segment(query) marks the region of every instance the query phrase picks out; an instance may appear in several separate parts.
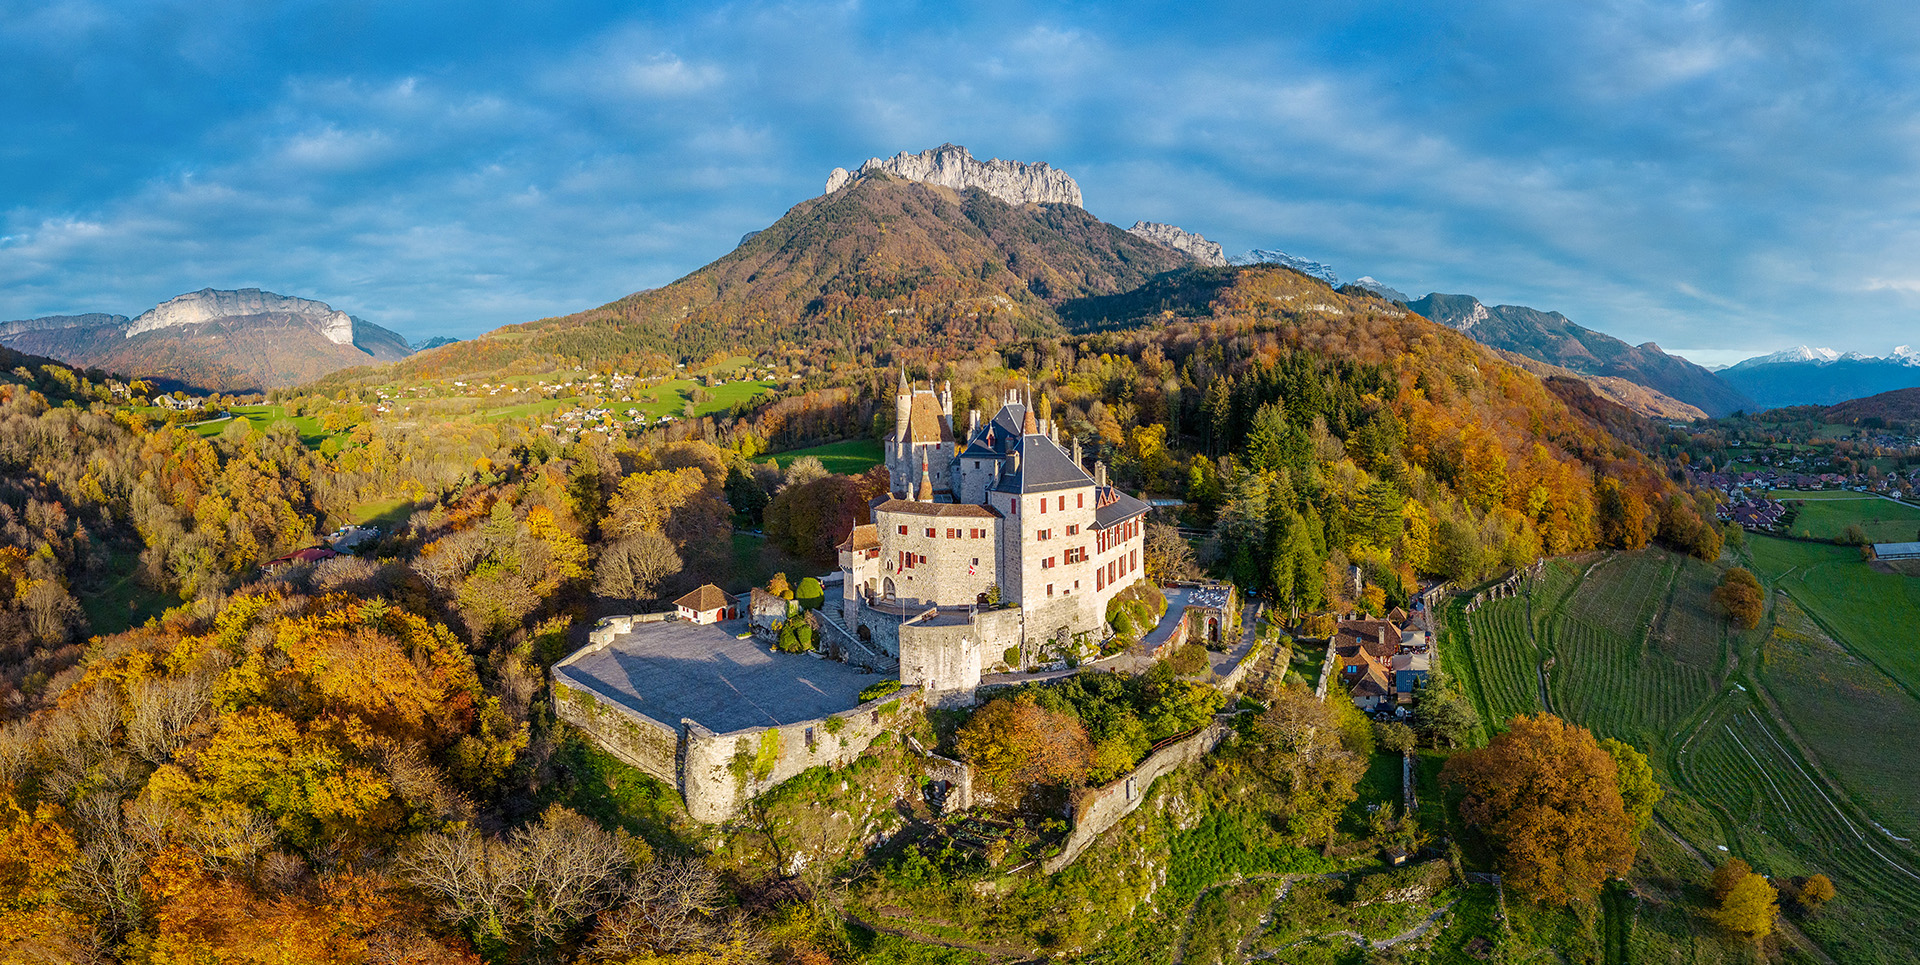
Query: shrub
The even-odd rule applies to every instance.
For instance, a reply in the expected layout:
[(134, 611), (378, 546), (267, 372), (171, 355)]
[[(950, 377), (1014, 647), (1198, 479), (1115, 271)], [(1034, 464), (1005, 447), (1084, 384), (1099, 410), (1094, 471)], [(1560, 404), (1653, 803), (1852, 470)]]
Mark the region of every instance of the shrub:
[(878, 682), (863, 689), (858, 696), (859, 702), (864, 703), (895, 692), (901, 688), (901, 682), (897, 679), (890, 679)]
[(819, 610), (824, 604), (824, 589), (817, 579), (813, 577), (806, 577), (800, 583), (795, 592), (795, 598), (802, 607), (811, 610)]
[(1206, 649), (1199, 644), (1189, 643), (1178, 647), (1169, 659), (1173, 670), (1184, 677), (1206, 672), (1209, 666)]

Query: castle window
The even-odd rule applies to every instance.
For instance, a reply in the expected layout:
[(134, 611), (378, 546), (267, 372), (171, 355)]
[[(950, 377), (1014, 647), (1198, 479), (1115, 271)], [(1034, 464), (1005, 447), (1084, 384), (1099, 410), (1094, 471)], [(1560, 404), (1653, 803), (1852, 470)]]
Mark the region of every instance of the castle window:
[(936, 536), (936, 528), (932, 527), (927, 527), (925, 530), (925, 537), (931, 538)]
[(1051, 538), (1051, 530), (1038, 530), (1036, 533), (1036, 539), (1042, 541), (1047, 540)]
[(908, 527), (905, 525), (900, 525), (898, 528), (898, 533), (901, 535), (907, 535), (908, 531)]
[(1043, 496), (1040, 501), (1040, 513), (1045, 514), (1047, 511), (1047, 504)]
[(927, 558), (925, 554), (920, 554), (918, 558), (921, 564), (926, 564)]
[(1050, 597), (1054, 596), (1054, 584), (1048, 584), (1046, 588), (1047, 596)]
[(1078, 493), (1076, 496), (1076, 508), (1084, 508), (1084, 493)]
[(1105, 569), (1100, 569), (1095, 571), (1096, 575), (1096, 590), (1103, 590), (1105, 587)]
[(1069, 536), (1077, 535), (1080, 531), (1080, 527), (1077, 523), (1073, 525), (1069, 525), (1066, 530), (1066, 534)]
[(959, 530), (955, 528), (947, 528), (946, 537), (950, 539), (955, 539), (959, 538)]

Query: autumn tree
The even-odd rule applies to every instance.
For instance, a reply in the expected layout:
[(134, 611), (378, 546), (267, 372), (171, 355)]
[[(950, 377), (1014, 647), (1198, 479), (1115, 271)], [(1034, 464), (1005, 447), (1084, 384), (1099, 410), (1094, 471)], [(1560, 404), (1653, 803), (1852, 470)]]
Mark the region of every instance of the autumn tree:
[(1743, 568), (1736, 567), (1728, 570), (1712, 594), (1712, 599), (1718, 607), (1734, 624), (1742, 629), (1750, 630), (1757, 627), (1764, 613), (1765, 593), (1756, 577), (1749, 571)]
[(1606, 878), (1625, 873), (1634, 858), (1633, 824), (1621, 801), (1615, 759), (1596, 743), (1589, 731), (1548, 714), (1519, 716), (1486, 747), (1455, 754), (1442, 772), (1443, 783), (1462, 791), (1461, 817), (1492, 844), (1508, 884), (1539, 902), (1557, 904), (1592, 900)]
[(1836, 896), (1836, 889), (1827, 875), (1816, 873), (1800, 883), (1795, 896), (1797, 903), (1809, 913), (1815, 913)]
[(1031, 693), (1011, 698), (999, 698), (982, 707), (955, 733), (955, 747), (960, 756), (975, 766), (987, 783), (1017, 801), (1040, 786), (1076, 786), (1085, 780), (1093, 751), (1084, 726), (1070, 715), (1042, 708)]
[(1277, 785), (1288, 833), (1301, 843), (1327, 840), (1347, 804), (1356, 798), (1356, 784), (1365, 769), (1365, 760), (1344, 744), (1340, 718), (1334, 708), (1303, 685), (1294, 682), (1277, 691), (1255, 729), (1254, 758), (1257, 768)]
[(1778, 894), (1774, 886), (1741, 859), (1731, 857), (1716, 870), (1713, 884), (1716, 906), (1708, 914), (1717, 924), (1735, 934), (1757, 941), (1771, 933), (1778, 910)]

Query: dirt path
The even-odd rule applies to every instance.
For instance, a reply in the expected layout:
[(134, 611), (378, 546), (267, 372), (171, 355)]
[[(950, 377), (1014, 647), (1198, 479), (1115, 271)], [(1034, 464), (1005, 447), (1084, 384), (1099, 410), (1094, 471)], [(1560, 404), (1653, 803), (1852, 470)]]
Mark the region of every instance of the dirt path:
[(1393, 937), (1377, 940), (1370, 940), (1360, 933), (1349, 930), (1326, 932), (1304, 938), (1253, 959), (1247, 959), (1245, 953), (1246, 944), (1254, 937), (1250, 936), (1240, 945), (1238, 958), (1249, 961), (1267, 961), (1285, 950), (1307, 942), (1327, 938), (1348, 938), (1364, 949), (1383, 949), (1422, 938), (1437, 924), (1442, 921), (1458, 899), (1436, 910), (1416, 925)]

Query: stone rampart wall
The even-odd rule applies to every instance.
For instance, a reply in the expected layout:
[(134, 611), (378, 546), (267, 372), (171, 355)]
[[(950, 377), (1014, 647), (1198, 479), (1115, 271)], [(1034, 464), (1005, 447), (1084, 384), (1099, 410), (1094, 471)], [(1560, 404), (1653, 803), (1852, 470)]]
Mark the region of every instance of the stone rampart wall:
[(1073, 827), (1060, 853), (1043, 861), (1042, 869), (1051, 875), (1070, 866), (1099, 836), (1140, 805), (1155, 780), (1185, 764), (1198, 759), (1218, 746), (1232, 728), (1225, 719), (1217, 719), (1193, 734), (1163, 746), (1153, 752), (1132, 771), (1106, 786), (1086, 789), (1077, 794), (1073, 802)]
[(691, 818), (713, 824), (735, 816), (745, 802), (812, 767), (846, 765), (858, 757), (878, 735), (896, 729), (903, 715), (921, 706), (922, 698), (918, 688), (903, 689), (824, 718), (717, 734), (694, 721), (683, 719), (684, 751), (679, 784)]
[(677, 786), (679, 782), (677, 758), (681, 736), (677, 729), (629, 708), (600, 697), (589, 690), (556, 679), (551, 687), (556, 716), (583, 731), (614, 756), (658, 779)]

